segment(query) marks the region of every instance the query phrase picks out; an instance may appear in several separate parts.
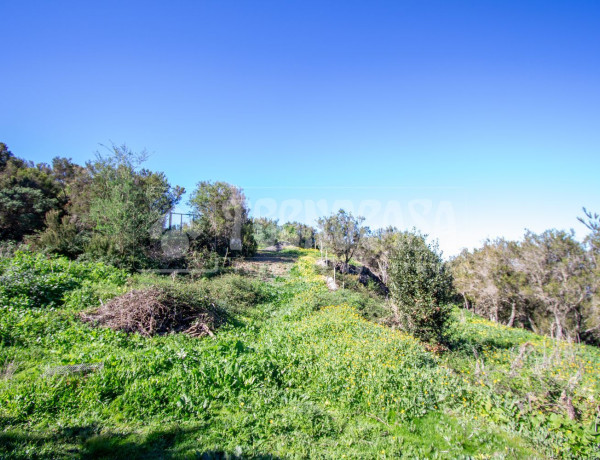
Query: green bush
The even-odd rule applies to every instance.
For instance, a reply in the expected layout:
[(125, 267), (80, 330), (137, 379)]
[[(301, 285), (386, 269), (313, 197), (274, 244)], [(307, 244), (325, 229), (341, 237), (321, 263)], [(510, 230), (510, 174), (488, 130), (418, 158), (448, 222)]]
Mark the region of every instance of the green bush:
[(110, 266), (100, 263), (73, 262), (63, 257), (50, 257), (40, 254), (18, 251), (12, 258), (0, 260), (0, 305), (9, 305), (17, 307), (53, 307), (61, 304), (65, 294), (78, 288), (87, 282), (93, 283), (97, 282), (110, 283), (121, 285), (125, 283), (127, 276), (125, 272)]
[(212, 297), (225, 309), (233, 311), (240, 311), (245, 310), (260, 303), (267, 301), (270, 295), (261, 282), (235, 274), (227, 274), (212, 279), (206, 283), (210, 292)]
[(437, 250), (437, 246), (428, 244), (424, 235), (415, 233), (405, 232), (398, 239), (391, 251), (389, 274), (389, 286), (391, 296), (396, 308), (396, 319), (400, 326), (406, 331), (425, 341), (436, 341), (440, 343), (445, 341), (448, 323), (451, 316), (451, 308), (448, 304), (452, 290), (452, 278)]

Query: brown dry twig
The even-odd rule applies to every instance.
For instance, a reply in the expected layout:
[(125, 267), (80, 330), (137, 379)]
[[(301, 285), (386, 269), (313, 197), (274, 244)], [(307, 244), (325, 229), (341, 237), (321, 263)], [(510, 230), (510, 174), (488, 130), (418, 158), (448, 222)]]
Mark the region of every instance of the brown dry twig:
[(168, 288), (151, 287), (146, 289), (134, 290), (113, 299), (92, 312), (82, 313), (81, 317), (84, 321), (118, 330), (132, 333), (136, 332), (145, 336), (150, 336), (175, 332), (183, 332), (195, 337), (214, 336), (213, 330), (225, 322), (225, 314), (204, 298), (195, 298), (191, 295), (184, 295)]

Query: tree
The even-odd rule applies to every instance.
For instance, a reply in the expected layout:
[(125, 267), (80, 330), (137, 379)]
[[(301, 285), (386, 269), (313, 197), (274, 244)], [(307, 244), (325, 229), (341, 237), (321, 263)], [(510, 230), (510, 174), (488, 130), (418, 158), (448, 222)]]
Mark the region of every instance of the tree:
[(189, 201), (195, 216), (194, 229), (197, 235), (195, 245), (201, 247), (206, 247), (210, 245), (212, 250), (226, 256), (230, 251), (235, 251), (245, 256), (254, 254), (256, 250), (256, 243), (254, 239), (252, 223), (248, 216), (248, 209), (245, 197), (241, 189), (225, 182), (215, 182), (203, 181), (198, 184)]
[(63, 203), (59, 196), (60, 189), (54, 179), (42, 165), (35, 166), (31, 163), (16, 157), (10, 151), (5, 144), (0, 143), (0, 239), (6, 239), (21, 241), (25, 236), (30, 235), (44, 228), (44, 219), (47, 212), (54, 209), (60, 209)]
[(11, 158), (14, 158), (14, 156), (5, 143), (0, 142), (0, 172), (4, 170), (8, 162)]
[(258, 246), (265, 247), (271, 246), (277, 244), (279, 240), (279, 231), (280, 231), (277, 220), (267, 219), (269, 218), (260, 217), (262, 218), (253, 218), (252, 220), (254, 232), (254, 238)]
[(313, 248), (316, 233), (314, 228), (310, 226), (297, 222), (288, 222), (283, 225), (280, 230), (279, 239), (299, 247), (308, 248)]
[(145, 152), (139, 153), (132, 152), (126, 145), (118, 146), (112, 145), (109, 149), (110, 154), (106, 157), (98, 153), (96, 161), (87, 165), (92, 179), (87, 189), (90, 197), (89, 214), (84, 216), (92, 229), (92, 235), (86, 251), (95, 256), (106, 259), (118, 266), (130, 269), (143, 268), (150, 263), (148, 252), (152, 244), (151, 229), (163, 220), (165, 214), (179, 201), (184, 190), (179, 187), (171, 187), (163, 173), (155, 173), (148, 170), (139, 168), (146, 157)]
[(428, 244), (425, 236), (414, 232), (405, 232), (396, 240), (395, 245), (391, 248), (389, 272), (389, 287), (391, 296), (396, 308), (396, 320), (404, 330), (425, 341), (434, 341), (441, 343), (445, 342), (448, 325), (450, 320), (451, 308), (448, 304), (452, 291), (452, 278), (443, 261), (436, 245)]
[(401, 237), (401, 231), (391, 226), (384, 229), (378, 229), (364, 239), (359, 249), (359, 259), (377, 274), (383, 283), (387, 285), (389, 278), (388, 274), (390, 261), (390, 251), (395, 245), (397, 239)]
[(52, 167), (44, 167), (56, 184), (61, 205), (59, 209), (53, 209), (47, 212), (44, 219), (44, 227), (34, 237), (27, 239), (35, 248), (54, 253), (64, 255), (71, 258), (75, 258), (83, 253), (86, 245), (90, 238), (93, 226), (87, 217), (89, 213), (92, 195), (90, 186), (92, 178), (89, 169), (76, 164), (69, 158), (55, 157), (52, 161)]
[(592, 297), (591, 287), (593, 283), (592, 274), (586, 259), (586, 253), (582, 245), (575, 240), (573, 232), (568, 233), (564, 231), (549, 230), (541, 234), (527, 232), (521, 247), (522, 254), (520, 270), (526, 277), (527, 281), (528, 294), (545, 307), (548, 316), (552, 319), (550, 335), (558, 339), (569, 338), (579, 341), (584, 324), (583, 310)]
[(364, 217), (355, 217), (350, 213), (340, 209), (336, 214), (318, 219), (318, 224), (321, 235), (323, 245), (337, 256), (343, 263), (343, 270), (347, 271), (349, 262), (362, 240), (368, 233), (368, 228), (363, 226)]
[(586, 218), (578, 217), (578, 220), (586, 226), (591, 232), (585, 239), (585, 244), (588, 246), (591, 258), (594, 265), (594, 269), (598, 269), (600, 266), (600, 215), (597, 213), (593, 213), (584, 208), (583, 209)]
[(487, 240), (482, 248), (475, 250), (471, 253), (466, 250), (452, 260), (450, 265), (452, 270), (455, 288), (462, 295), (466, 307), (473, 305), (474, 312), (497, 322), (502, 322), (511, 327), (517, 320), (522, 323), (527, 322), (535, 328), (535, 322), (527, 308), (528, 304), (523, 292), (524, 276), (518, 270), (520, 257), (518, 244), (500, 238), (493, 241)]
[(45, 251), (66, 256), (70, 258), (75, 258), (84, 252), (85, 246), (89, 235), (80, 231), (69, 215), (63, 215), (61, 211), (57, 210), (51, 210), (46, 214), (45, 221), (45, 229), (30, 241), (35, 249), (41, 249)]
[(527, 232), (522, 242), (517, 242), (500, 239), (485, 242), (482, 248), (470, 252), (465, 250), (451, 262), (456, 289), (465, 298), (465, 306), (473, 308), (474, 312), (510, 326), (520, 326), (561, 339), (583, 340), (589, 343), (600, 343), (600, 313), (598, 309), (598, 276), (596, 244), (597, 230), (595, 215), (585, 212), (590, 221), (582, 221), (593, 231), (582, 244), (575, 240), (573, 232), (549, 230), (541, 234)]
[(587, 251), (591, 273), (591, 280), (590, 289), (593, 295), (589, 302), (585, 305), (584, 316), (585, 327), (581, 334), (583, 340), (598, 345), (600, 344), (600, 300), (598, 293), (600, 290), (600, 214), (588, 211), (585, 207), (583, 209), (586, 218), (578, 218), (591, 232), (584, 241)]

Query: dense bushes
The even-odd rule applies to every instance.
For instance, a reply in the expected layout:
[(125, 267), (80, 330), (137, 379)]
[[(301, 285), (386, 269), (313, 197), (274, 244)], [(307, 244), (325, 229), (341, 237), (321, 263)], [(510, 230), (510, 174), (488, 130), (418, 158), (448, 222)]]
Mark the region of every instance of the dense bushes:
[(229, 310), (238, 312), (246, 310), (258, 304), (268, 301), (271, 297), (271, 292), (264, 284), (257, 280), (253, 280), (236, 274), (228, 274), (213, 278), (208, 282), (204, 282), (212, 298), (222, 307)]
[(126, 275), (123, 271), (101, 263), (79, 262), (70, 261), (64, 257), (50, 256), (27, 252), (17, 252), (12, 258), (0, 259), (0, 305), (24, 307), (53, 307), (61, 304), (64, 296), (68, 292), (80, 287), (86, 283), (110, 283), (121, 285), (126, 281)]
[(44, 216), (48, 211), (60, 209), (65, 203), (65, 198), (58, 183), (49, 168), (44, 164), (37, 165), (14, 156), (5, 144), (0, 141), (0, 240), (11, 240), (20, 241), (26, 236), (44, 228)]
[(404, 330), (426, 341), (434, 340), (440, 342), (444, 340), (451, 310), (448, 303), (452, 290), (452, 279), (436, 247), (427, 243), (425, 237), (419, 234), (407, 232), (401, 234), (391, 249), (389, 273), (389, 289), (396, 308), (397, 321)]
[[(35, 249), (65, 256), (108, 263), (128, 270), (186, 268), (187, 256), (196, 251), (196, 255), (207, 249), (222, 257), (254, 255), (256, 249), (252, 221), (248, 217), (248, 209), (241, 189), (223, 182), (201, 182), (192, 195), (190, 202), (195, 221), (177, 229), (184, 240), (177, 242), (169, 241), (171, 225), (166, 226), (166, 218), (178, 203), (185, 192), (183, 188), (171, 185), (164, 173), (151, 171), (142, 167), (147, 156), (146, 152), (135, 153), (125, 145), (109, 145), (106, 154), (97, 153), (95, 159), (82, 167), (65, 158), (54, 158), (51, 165), (41, 163), (37, 165), (14, 156), (4, 143), (0, 143), (0, 239), (28, 243)], [(194, 257), (194, 265), (198, 265), (198, 257)]]
[(582, 243), (576, 240), (572, 232), (549, 230), (539, 234), (527, 232), (522, 241), (509, 241), (502, 239), (486, 241), (482, 248), (463, 252), (451, 262), (457, 290), (463, 296), (465, 307), (492, 320), (511, 326), (518, 326), (558, 338), (600, 344), (600, 312), (598, 306), (597, 292), (600, 282), (595, 244), (595, 232)]

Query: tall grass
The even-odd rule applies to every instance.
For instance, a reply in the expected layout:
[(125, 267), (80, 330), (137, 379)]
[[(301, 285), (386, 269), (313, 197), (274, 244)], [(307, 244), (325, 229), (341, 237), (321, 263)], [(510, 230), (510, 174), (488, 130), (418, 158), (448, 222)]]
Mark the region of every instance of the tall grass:
[[(330, 294), (314, 266), (315, 252), (303, 251), (289, 277), (268, 284), (227, 275), (197, 284), (180, 283), (207, 295), (237, 318), (211, 338), (195, 339), (179, 333), (149, 338), (86, 325), (77, 319), (77, 312), (97, 305), (99, 301), (142, 283), (154, 283), (148, 276), (130, 280), (128, 284), (103, 279), (71, 289), (51, 308), (30, 308), (21, 303), (3, 306), (0, 316), (0, 363), (15, 363), (17, 369), (0, 382), (0, 457), (14, 458), (84, 456), (142, 458), (170, 455), (177, 457), (218, 456), (301, 458), (449, 457), (473, 456), (505, 458), (544, 457), (593, 457), (597, 452), (592, 399), (598, 392), (600, 353), (594, 348), (547, 343), (532, 334), (501, 328), (470, 316), (456, 320), (453, 351), (440, 357), (427, 352), (416, 339), (366, 319), (346, 290)], [(559, 382), (568, 381), (581, 364), (585, 371), (572, 397), (581, 418), (573, 422), (544, 394), (543, 385), (531, 386), (540, 365)], [(103, 363), (103, 369), (84, 374), (48, 375), (48, 367), (80, 363)], [(525, 358), (517, 377), (511, 377), (511, 366), (522, 342), (534, 342), (537, 351)], [(523, 401), (529, 391), (539, 400), (528, 406)]]

